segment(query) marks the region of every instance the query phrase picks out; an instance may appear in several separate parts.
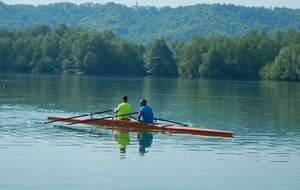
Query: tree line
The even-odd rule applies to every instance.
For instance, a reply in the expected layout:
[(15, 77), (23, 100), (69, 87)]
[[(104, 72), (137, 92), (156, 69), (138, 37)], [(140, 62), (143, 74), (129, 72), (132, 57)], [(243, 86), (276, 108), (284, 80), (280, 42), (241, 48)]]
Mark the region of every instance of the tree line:
[(194, 37), (189, 41), (173, 41), (167, 42), (162, 38), (155, 39), (146, 45), (134, 43), (116, 36), (112, 31), (102, 31), (72, 27), (61, 24), (53, 29), (46, 25), (41, 25), (18, 30), (0, 29), (0, 71), (5, 72), (63, 73), (109, 74), (127, 75), (147, 75), (173, 77), (181, 76), (199, 78), (223, 78), (287, 80), (300, 81), (300, 33), (293, 29), (279, 30), (272, 36), (263, 31), (255, 30), (250, 30), (242, 37), (217, 36), (203, 37)]
[(0, 30), (0, 68), (2, 71), (23, 72), (52, 73), (77, 73), (82, 72), (90, 74), (135, 74), (139, 75), (144, 74), (143, 63), (143, 58), (144, 46), (129, 42), (116, 36), (110, 31), (101, 31), (91, 30), (69, 27), (61, 23), (57, 28), (52, 29), (48, 26), (44, 25), (18, 30), (8, 30), (4, 29)]
[(0, 1), (0, 28), (13, 29), (22, 29), (26, 27), (39, 25), (43, 24), (55, 29), (61, 22), (69, 26), (101, 30), (107, 29), (111, 30), (117, 35), (133, 42), (146, 44), (159, 37), (163, 37), (167, 41), (180, 40), (189, 41), (192, 36), (209, 36), (222, 35), (242, 37), (252, 28), (265, 31), (269, 34), (273, 34), (277, 30), (292, 28), (300, 32), (300, 9), (276, 8), (252, 7), (237, 6), (230, 4), (215, 4), (211, 5), (205, 4), (201, 4), (190, 6), (183, 6), (174, 8), (168, 7), (156, 8), (158, 7), (145, 7), (141, 6), (133, 7), (112, 3), (101, 4), (87, 3), (78, 5), (70, 3), (57, 3), (46, 5), (33, 6), (31, 5), (8, 5)]

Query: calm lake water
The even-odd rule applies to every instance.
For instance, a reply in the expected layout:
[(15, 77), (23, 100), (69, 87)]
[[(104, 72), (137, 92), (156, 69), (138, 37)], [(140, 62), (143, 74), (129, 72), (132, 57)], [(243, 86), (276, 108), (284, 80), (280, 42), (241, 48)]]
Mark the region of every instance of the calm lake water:
[[(75, 190), (79, 189), (166, 190), (198, 189), (213, 190), (225, 189), (236, 190), (300, 190), (300, 83), (261, 81), (234, 81), (175, 79), (135, 78), (59, 75), (42, 75), (0, 74), (0, 81), (6, 80), (7, 88), (0, 87), (0, 190), (44, 190), (53, 189)], [(140, 141), (135, 134), (121, 135), (116, 132), (103, 129), (98, 130), (97, 134), (54, 127), (55, 123), (43, 124), (49, 116), (71, 116), (111, 109), (118, 106), (122, 94), (127, 94), (134, 110), (138, 109), (139, 98), (146, 98), (158, 117), (189, 124), (194, 127), (225, 130), (235, 132), (234, 138), (230, 139), (164, 134), (145, 134)], [(119, 151), (121, 141), (126, 142), (121, 146), (126, 148), (126, 152)], [(91, 129), (88, 125), (76, 124), (82, 128)]]

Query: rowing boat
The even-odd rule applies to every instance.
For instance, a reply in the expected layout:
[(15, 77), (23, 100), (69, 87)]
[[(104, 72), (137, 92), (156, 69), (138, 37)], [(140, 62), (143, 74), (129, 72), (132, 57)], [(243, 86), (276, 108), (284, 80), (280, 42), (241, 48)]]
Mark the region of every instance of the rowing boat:
[[(233, 132), (218, 130), (199, 128), (180, 126), (168, 125), (164, 125), (155, 123), (151, 124), (134, 121), (116, 120), (112, 118), (104, 118), (106, 119), (101, 119), (97, 120), (97, 119), (86, 122), (83, 123), (88, 124), (103, 126), (110, 126), (121, 127), (138, 129), (153, 130), (163, 131), (175, 133), (183, 133), (200, 135), (211, 136), (229, 137), (233, 137)], [(78, 122), (85, 121), (89, 118), (75, 118), (67, 119), (67, 117), (48, 117), (48, 120), (60, 120), (63, 122)]]

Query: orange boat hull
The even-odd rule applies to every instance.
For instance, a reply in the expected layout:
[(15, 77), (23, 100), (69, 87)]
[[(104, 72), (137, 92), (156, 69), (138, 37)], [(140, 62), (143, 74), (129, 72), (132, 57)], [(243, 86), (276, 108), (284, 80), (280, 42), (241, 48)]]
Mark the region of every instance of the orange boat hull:
[[(134, 121), (115, 120), (110, 118), (105, 118), (107, 119), (96, 120), (85, 122), (83, 123), (86, 124), (92, 124), (102, 126), (124, 127), (140, 129), (153, 130), (165, 131), (177, 133), (184, 133), (201, 135), (210, 136), (233, 137), (233, 132), (218, 130), (199, 128), (188, 127), (180, 126), (168, 125), (154, 124), (150, 124)], [(88, 119), (90, 118), (73, 118), (71, 119), (61, 121), (64, 122), (76, 122), (83, 121)], [(55, 120), (64, 119), (68, 117), (48, 117), (48, 120)]]

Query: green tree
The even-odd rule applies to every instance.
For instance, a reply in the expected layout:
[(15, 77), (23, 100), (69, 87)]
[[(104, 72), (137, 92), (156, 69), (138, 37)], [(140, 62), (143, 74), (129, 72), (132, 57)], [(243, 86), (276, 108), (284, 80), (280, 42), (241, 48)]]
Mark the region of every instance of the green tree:
[(172, 52), (170, 50), (164, 40), (165, 39), (155, 39), (149, 46), (146, 51), (145, 56), (145, 64), (146, 72), (149, 74), (160, 76), (177, 76), (177, 67), (173, 58)]
[(262, 78), (267, 79), (288, 80), (299, 81), (300, 79), (300, 44), (295, 44), (293, 43), (288, 46), (281, 49), (279, 55), (278, 55), (273, 63), (267, 65), (261, 69), (260, 74)]
[(139, 46), (135, 44), (131, 43), (128, 43), (120, 42), (120, 46), (118, 51), (115, 51), (119, 54), (118, 55), (119, 68), (117, 68), (120, 72), (120, 74), (129, 74), (140, 75), (144, 74), (144, 68), (143, 55), (145, 50), (143, 46)]
[(25, 38), (18, 38), (12, 45), (12, 51), (9, 58), (11, 62), (9, 65), (9, 70), (19, 72), (30, 72), (31, 70), (30, 62), (32, 57), (32, 47), (29, 40)]
[(203, 62), (199, 68), (199, 72), (201, 76), (202, 77), (207, 78), (211, 78), (224, 77), (225, 73), (223, 71), (224, 66), (225, 68), (225, 63), (223, 58), (220, 52), (217, 50), (213, 48), (214, 49), (211, 49), (206, 53), (203, 55)]
[(7, 70), (8, 65), (7, 61), (9, 52), (10, 54), (11, 48), (11, 43), (6, 39), (1, 39), (0, 37), (0, 71), (2, 71), (2, 72)]
[(97, 55), (93, 53), (89, 52), (84, 58), (83, 60), (83, 64), (85, 67), (85, 72), (91, 74), (95, 74), (100, 72), (99, 69), (100, 69), (98, 65), (98, 61), (99, 59)]
[[(259, 48), (259, 44), (260, 44), (262, 40), (264, 40), (268, 38), (266, 33), (261, 31), (254, 30), (250, 30), (245, 37), (240, 39), (237, 45), (237, 55), (236, 62), (234, 68), (236, 69), (237, 77), (244, 78), (252, 78), (256, 79), (259, 78), (259, 72), (260, 68), (264, 66), (267, 63), (264, 63), (264, 55), (268, 55), (266, 53), (264, 54), (260, 52)], [(262, 44), (261, 47), (265, 47)], [(267, 57), (266, 60), (268, 60)]]
[(209, 45), (207, 40), (206, 39), (202, 37), (197, 37), (199, 38), (193, 38), (192, 42), (183, 47), (182, 52), (182, 56), (179, 61), (178, 66), (179, 73), (181, 76), (196, 77), (200, 77), (199, 68), (202, 63), (203, 59), (202, 55), (206, 53), (209, 49)]

